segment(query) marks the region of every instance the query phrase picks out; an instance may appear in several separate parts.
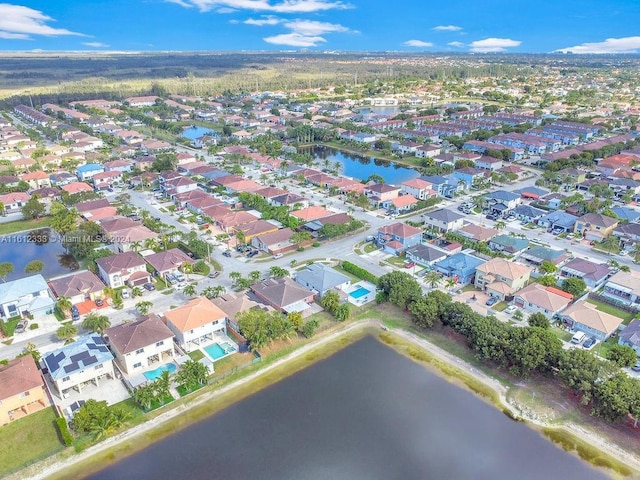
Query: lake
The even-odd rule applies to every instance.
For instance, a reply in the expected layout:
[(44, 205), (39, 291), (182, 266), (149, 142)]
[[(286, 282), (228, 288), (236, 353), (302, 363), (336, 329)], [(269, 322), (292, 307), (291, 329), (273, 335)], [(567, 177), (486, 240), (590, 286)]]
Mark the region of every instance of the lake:
[(342, 166), (341, 174), (345, 176), (360, 180), (365, 180), (372, 174), (378, 174), (382, 176), (388, 184), (399, 185), (403, 182), (421, 176), (417, 170), (405, 167), (399, 164), (367, 157), (360, 157), (339, 151), (335, 149), (323, 147), (313, 147), (309, 150), (301, 149), (301, 152), (310, 152), (320, 167), (324, 167), (324, 163), (325, 159), (330, 161), (329, 168), (333, 168), (333, 164), (339, 162)]
[(192, 126), (192, 127), (185, 129), (182, 134), (185, 137), (194, 140), (206, 134), (215, 133), (213, 130), (206, 128), (202, 127)]
[(193, 480), (216, 479), (306, 480), (335, 479), (353, 480), (426, 479), (476, 480), (601, 479), (608, 478), (576, 457), (564, 452), (526, 425), (511, 420), (498, 410), (370, 337), (366, 337), (328, 358), (221, 411), (89, 477), (93, 480), (132, 478), (139, 480), (188, 478)]
[(14, 272), (7, 276), (6, 281), (19, 279), (33, 274), (28, 274), (24, 271), (27, 264), (33, 260), (41, 260), (44, 264), (44, 268), (40, 273), (47, 279), (67, 273), (78, 269), (78, 264), (74, 257), (66, 252), (63, 246), (57, 239), (56, 234), (45, 228), (11, 235), (0, 236), (0, 262), (11, 262), (14, 267)]

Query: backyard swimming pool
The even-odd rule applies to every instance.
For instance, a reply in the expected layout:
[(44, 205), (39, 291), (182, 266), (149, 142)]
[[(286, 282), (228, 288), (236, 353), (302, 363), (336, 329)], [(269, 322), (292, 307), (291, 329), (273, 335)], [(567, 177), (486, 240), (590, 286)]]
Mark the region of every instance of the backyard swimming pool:
[(357, 289), (349, 293), (350, 296), (355, 299), (358, 299), (372, 292), (365, 287), (359, 286)]
[(161, 366), (153, 370), (147, 371), (143, 373), (144, 377), (148, 380), (153, 381), (160, 377), (163, 371), (168, 371), (170, 374), (176, 371), (177, 366), (173, 363), (168, 363)]
[(225, 356), (231, 353), (234, 353), (236, 349), (229, 343), (226, 342), (222, 344), (215, 343), (204, 348), (205, 352), (212, 358), (216, 360)]

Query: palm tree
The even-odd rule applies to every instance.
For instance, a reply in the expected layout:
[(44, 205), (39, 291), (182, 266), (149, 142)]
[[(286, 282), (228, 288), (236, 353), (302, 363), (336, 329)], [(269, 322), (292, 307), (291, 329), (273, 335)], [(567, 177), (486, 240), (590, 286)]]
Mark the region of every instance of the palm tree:
[(151, 301), (142, 301), (135, 304), (135, 306), (136, 310), (142, 315), (146, 315), (149, 311), (153, 304)]
[(58, 309), (65, 317), (66, 318), (70, 312), (73, 306), (71, 300), (68, 298), (70, 297), (63, 296), (59, 297), (56, 303), (56, 306)]
[(0, 202), (0, 216), (5, 216), (6, 214), (6, 208), (4, 203), (2, 202)]
[(193, 273), (193, 265), (190, 263), (184, 262), (181, 267), (183, 274), (184, 272), (187, 276), (187, 279), (189, 279), (189, 274)]
[(192, 296), (196, 295), (196, 284), (194, 283), (192, 283), (184, 287), (183, 292), (186, 296)]
[(457, 284), (457, 282), (454, 277), (450, 277), (446, 279), (445, 284), (446, 288), (450, 290), (454, 288)]
[(506, 222), (501, 220), (500, 220), (495, 223), (495, 227), (497, 230), (501, 230), (505, 228), (506, 226)]
[(147, 249), (156, 250), (159, 248), (159, 243), (157, 238), (148, 238), (150, 239), (146, 239), (144, 243), (144, 247)]
[(160, 399), (164, 399), (170, 396), (171, 375), (169, 371), (164, 370), (161, 375), (161, 376), (157, 378), (154, 382), (154, 388), (157, 395)]
[(160, 240), (163, 246), (164, 250), (167, 250), (168, 248), (168, 244), (170, 243), (171, 239), (171, 235), (169, 234), (163, 234), (162, 236), (161, 234)]
[(255, 271), (251, 271), (248, 276), (252, 283), (255, 283), (259, 281), (262, 275), (260, 271), (256, 270)]
[(131, 250), (137, 253), (138, 252), (141, 250), (142, 246), (142, 242), (140, 241), (135, 241), (130, 244), (130, 246)]
[(442, 275), (438, 272), (434, 270), (428, 272), (424, 277), (425, 282), (432, 288), (436, 288), (440, 282)]
[(142, 408), (148, 410), (151, 406), (156, 397), (155, 393), (155, 389), (153, 385), (144, 385), (146, 386), (141, 386), (135, 389), (133, 397), (135, 402), (139, 404)]
[(131, 291), (132, 297), (138, 297), (143, 295), (142, 289), (140, 287), (136, 286), (134, 287), (133, 287)]
[(77, 327), (70, 322), (60, 325), (56, 332), (56, 336), (61, 340), (65, 340), (65, 345), (74, 342), (73, 338), (78, 332)]
[(106, 329), (110, 327), (111, 324), (108, 317), (105, 315), (98, 315), (94, 312), (90, 312), (85, 318), (82, 323), (82, 328), (89, 331), (93, 333), (97, 333), (102, 335)]

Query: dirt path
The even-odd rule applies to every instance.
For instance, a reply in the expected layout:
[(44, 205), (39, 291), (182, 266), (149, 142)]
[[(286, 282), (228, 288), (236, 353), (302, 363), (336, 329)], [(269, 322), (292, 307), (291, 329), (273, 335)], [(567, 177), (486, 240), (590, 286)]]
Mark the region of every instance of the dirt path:
[[(7, 480), (23, 480), (28, 478), (36, 480), (44, 479), (121, 443), (142, 435), (174, 419), (187, 409), (204, 403), (234, 390), (282, 366), (292, 360), (300, 357), (319, 347), (336, 340), (347, 333), (370, 327), (382, 327), (382, 323), (377, 320), (368, 319), (349, 325), (343, 329), (331, 333), (298, 349), (268, 366), (222, 388), (205, 393), (187, 405), (181, 405), (145, 423), (128, 430), (116, 436), (111, 437), (79, 454), (63, 459), (54, 457), (49, 462), (45, 461), (27, 468), (8, 477)], [(640, 458), (635, 454), (618, 447), (596, 433), (578, 425), (566, 423), (561, 426), (548, 424), (528, 414), (526, 409), (507, 398), (508, 389), (498, 381), (459, 358), (415, 334), (399, 329), (390, 329), (384, 328), (395, 335), (423, 349), (443, 361), (458, 368), (493, 389), (499, 396), (501, 402), (517, 416), (536, 426), (543, 427), (562, 428), (583, 439), (600, 450), (626, 463), (640, 472)]]

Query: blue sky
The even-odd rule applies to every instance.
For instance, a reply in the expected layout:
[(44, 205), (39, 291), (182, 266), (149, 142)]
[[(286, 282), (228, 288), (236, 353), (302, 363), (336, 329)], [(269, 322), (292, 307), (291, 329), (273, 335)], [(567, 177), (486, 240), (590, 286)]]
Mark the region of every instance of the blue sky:
[(541, 53), (559, 51), (578, 53), (640, 53), (640, 0), (537, 0), (533, 2), (521, 0), (459, 0), (24, 0), (17, 3), (0, 3), (0, 50), (99, 50), (120, 51), (165, 50), (321, 50), (464, 52), (522, 52)]

